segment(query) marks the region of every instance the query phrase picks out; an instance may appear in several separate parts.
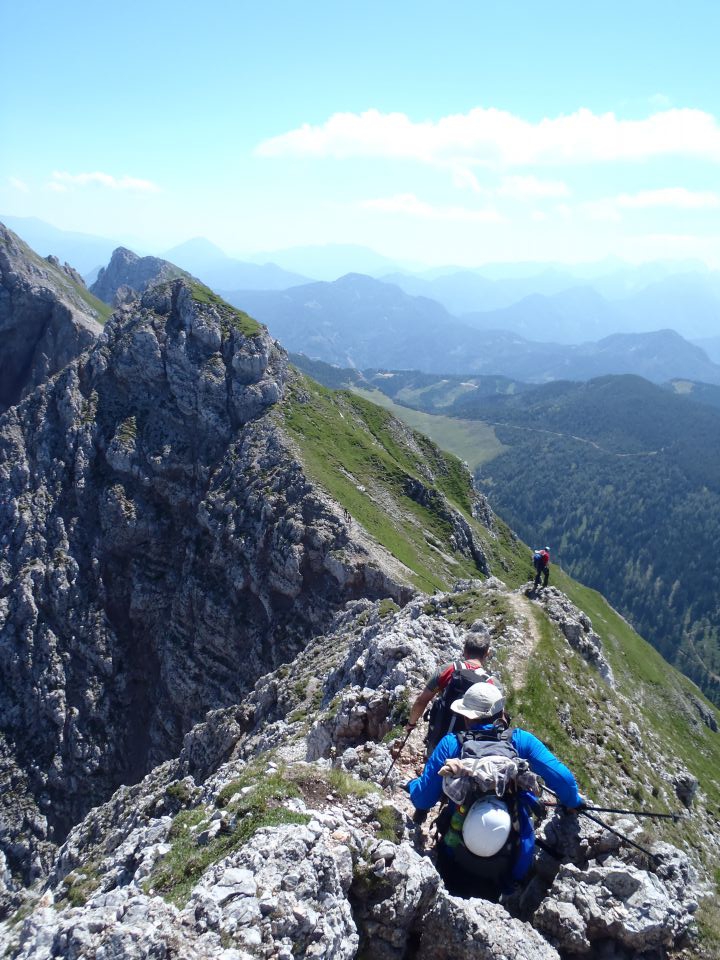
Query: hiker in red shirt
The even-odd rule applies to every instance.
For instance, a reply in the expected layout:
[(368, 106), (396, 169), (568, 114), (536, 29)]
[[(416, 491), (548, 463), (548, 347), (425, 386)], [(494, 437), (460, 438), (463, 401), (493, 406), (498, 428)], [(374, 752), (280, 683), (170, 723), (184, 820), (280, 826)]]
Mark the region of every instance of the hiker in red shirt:
[(536, 572), (534, 582), (534, 591), (539, 587), (541, 578), (543, 579), (543, 588), (548, 586), (550, 558), (549, 547), (545, 547), (534, 551), (533, 556), (533, 565)]
[(487, 638), (470, 634), (466, 638), (463, 648), (463, 659), (442, 664), (429, 680), (412, 705), (406, 727), (409, 732), (413, 729), (431, 702), (435, 699), (429, 714), (428, 733), (426, 739), (427, 757), (431, 754), (440, 739), (452, 730), (456, 718), (450, 708), (452, 702), (462, 696), (471, 685), (478, 682), (494, 682), (492, 677), (484, 669), (484, 664), (490, 653), (490, 642)]

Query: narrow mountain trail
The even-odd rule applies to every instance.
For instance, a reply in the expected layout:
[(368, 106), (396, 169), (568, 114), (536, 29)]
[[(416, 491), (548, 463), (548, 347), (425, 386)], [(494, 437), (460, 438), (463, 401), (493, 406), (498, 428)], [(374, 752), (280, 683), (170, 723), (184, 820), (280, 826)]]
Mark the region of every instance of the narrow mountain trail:
[[(495, 645), (497, 650), (506, 654), (502, 658), (504, 676), (509, 678), (509, 684), (515, 691), (524, 685), (529, 663), (540, 641), (540, 633), (535, 615), (532, 601), (526, 594), (527, 584), (515, 591), (508, 591), (502, 595), (508, 603), (512, 613), (510, 621)], [(422, 773), (425, 761), (424, 739), (427, 727), (426, 723), (421, 720), (416, 729), (412, 731), (395, 763), (394, 769), (402, 774), (404, 783)], [(432, 848), (434, 841), (432, 834), (435, 817), (438, 811), (434, 810), (425, 822), (417, 826), (415, 838), (416, 848), (422, 852)], [(393, 798), (408, 816), (412, 817), (415, 809), (402, 788), (389, 786), (385, 789), (393, 792)], [(421, 691), (413, 691), (413, 698)]]
[(505, 427), (510, 429), (523, 430), (527, 432), (531, 432), (544, 434), (568, 440), (574, 440), (591, 446), (601, 452), (617, 458), (648, 457), (656, 456), (664, 452), (664, 447), (655, 450), (647, 451), (640, 451), (629, 453), (620, 453), (606, 449), (596, 442), (586, 438), (575, 435), (563, 433), (546, 429), (495, 421), (481, 421), (493, 427)]
[(506, 673), (510, 676), (513, 689), (518, 689), (524, 685), (528, 664), (536, 649), (540, 640), (540, 635), (531, 600), (526, 596), (524, 587), (517, 591), (508, 592), (507, 598), (517, 619), (516, 624), (521, 633), (522, 640), (509, 647), (507, 659), (504, 664)]

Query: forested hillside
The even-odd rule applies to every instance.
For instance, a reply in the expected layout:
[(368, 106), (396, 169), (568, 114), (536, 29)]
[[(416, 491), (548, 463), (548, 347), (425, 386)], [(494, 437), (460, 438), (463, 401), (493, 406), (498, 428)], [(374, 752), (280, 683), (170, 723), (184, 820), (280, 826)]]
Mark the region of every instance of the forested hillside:
[(640, 377), (604, 377), (584, 384), (556, 383), (518, 396), (459, 400), (455, 409), (493, 424), (498, 438), (508, 449), (479, 468), (476, 479), (496, 510), (528, 542), (548, 541), (556, 558), (577, 578), (602, 591), (669, 660), (698, 682), (717, 703), (720, 699), (720, 612), (717, 604), (720, 576), (716, 555), (720, 532), (720, 412), (660, 389)]

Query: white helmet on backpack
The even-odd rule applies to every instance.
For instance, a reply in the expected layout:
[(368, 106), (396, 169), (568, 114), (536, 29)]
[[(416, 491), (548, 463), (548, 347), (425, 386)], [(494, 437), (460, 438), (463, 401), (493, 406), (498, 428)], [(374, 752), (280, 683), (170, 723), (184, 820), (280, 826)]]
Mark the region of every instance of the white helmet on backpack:
[(506, 804), (496, 796), (490, 796), (475, 801), (465, 818), (462, 829), (463, 841), (468, 850), (475, 855), (482, 857), (490, 857), (497, 853), (505, 844), (510, 834), (511, 826), (511, 818)]

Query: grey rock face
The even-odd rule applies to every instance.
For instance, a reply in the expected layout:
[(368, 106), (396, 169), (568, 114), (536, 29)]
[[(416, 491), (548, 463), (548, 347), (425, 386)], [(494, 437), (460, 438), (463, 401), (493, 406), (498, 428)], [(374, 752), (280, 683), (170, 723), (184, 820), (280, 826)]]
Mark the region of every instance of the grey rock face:
[(244, 335), (231, 308), (194, 301), (190, 285), (179, 281), (147, 291), (141, 304), (120, 309), (93, 348), (0, 419), (0, 680), (0, 724), (7, 742), (5, 775), (13, 785), (0, 802), (11, 811), (32, 807), (2, 838), (14, 867), (30, 880), (38, 841), (60, 835), (121, 783), (131, 783), (179, 749), (183, 735), (211, 709), (237, 702), (267, 669), (291, 658), (348, 598), (381, 592), (406, 600), (412, 591), (392, 578), (363, 546), (353, 542), (334, 505), (312, 487), (272, 411), (289, 375), (285, 355), (260, 327), (256, 335)]
[[(416, 479), (406, 481), (405, 492), (410, 498), (424, 506), (433, 508), (434, 512), (452, 527), (450, 539), (453, 548), (473, 559), (480, 571), (488, 576), (490, 572), (488, 562), (484, 551), (467, 520), (457, 511), (450, 508), (446, 500), (435, 490), (429, 488)], [(479, 499), (476, 508), (476, 516), (483, 519), (488, 527), (492, 529), (492, 524), (485, 509), (486, 505)]]
[(143, 293), (151, 286), (184, 276), (188, 277), (186, 273), (167, 261), (156, 257), (140, 257), (128, 249), (120, 247), (113, 252), (109, 265), (99, 271), (97, 278), (90, 289), (95, 296), (114, 307), (128, 303)]
[[(557, 624), (570, 645), (579, 652), (584, 659), (595, 667), (610, 686), (615, 684), (612, 669), (602, 651), (602, 642), (592, 627), (592, 623), (585, 613), (577, 609), (568, 597), (554, 587), (547, 587), (539, 594), (539, 601), (545, 609), (549, 617)], [(530, 586), (527, 591), (528, 595), (535, 596)]]
[[(103, 956), (129, 959), (171, 957), (225, 960), (376, 957), (380, 960), (497, 960), (553, 960), (584, 957), (651, 957), (660, 960), (683, 945), (696, 907), (695, 877), (684, 854), (665, 843), (653, 845), (658, 862), (651, 870), (621, 849), (618, 837), (559, 810), (546, 822), (544, 835), (560, 859), (543, 858), (520, 906), (524, 922), (509, 899), (500, 904), (449, 896), (433, 864), (432, 852), (409, 819), (409, 804), (401, 792), (379, 789), (392, 758), (387, 744), (366, 739), (383, 725), (372, 704), (384, 703), (387, 727), (395, 710), (419, 687), (432, 663), (458, 654), (465, 630), (441, 615), (449, 594), (434, 596), (435, 616), (428, 615), (429, 597), (418, 597), (391, 615), (382, 616), (380, 604), (358, 599), (336, 616), (331, 634), (317, 637), (295, 658), (289, 683), (286, 665), (261, 678), (243, 704), (216, 711), (186, 735), (180, 755), (154, 769), (142, 782), (118, 792), (71, 831), (30, 914), (13, 925), (0, 923), (0, 949), (21, 960), (41, 960), (48, 956), (78, 960)], [(323, 729), (327, 758), (303, 759), (317, 752), (318, 730)], [(314, 701), (317, 692), (322, 698), (306, 716), (297, 705)], [(472, 622), (474, 633), (493, 624), (490, 618)], [(634, 825), (621, 821), (617, 827), (627, 833)], [(484, 589), (497, 594), (497, 582)]]
[(611, 859), (583, 871), (570, 864), (562, 867), (553, 886), (551, 894), (541, 905), (535, 915), (535, 925), (542, 931), (562, 950), (581, 956), (593, 956), (593, 943), (611, 940), (637, 954), (647, 955), (652, 951), (663, 951), (682, 942), (698, 904), (688, 894), (687, 864), (684, 871), (675, 871), (664, 877), (639, 870), (631, 865)]
[(78, 274), (69, 267), (61, 268), (55, 257), (45, 261), (33, 253), (17, 236), (0, 224), (0, 412), (17, 403), (37, 386), (55, 374), (76, 357), (98, 337), (102, 330), (98, 314), (83, 297), (84, 283)]

